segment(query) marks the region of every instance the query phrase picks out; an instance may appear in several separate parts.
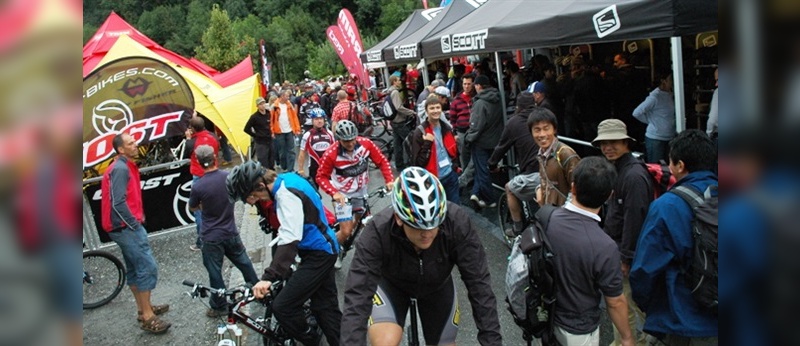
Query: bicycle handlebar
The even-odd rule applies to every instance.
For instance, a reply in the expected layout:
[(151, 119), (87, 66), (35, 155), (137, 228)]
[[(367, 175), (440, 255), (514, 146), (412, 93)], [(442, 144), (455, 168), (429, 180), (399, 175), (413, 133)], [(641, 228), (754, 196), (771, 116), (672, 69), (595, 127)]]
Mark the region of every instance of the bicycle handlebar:
[[(206, 297), (209, 293), (221, 297), (227, 297), (235, 300), (236, 295), (240, 294), (246, 297), (253, 297), (252, 285), (248, 284), (245, 284), (228, 289), (217, 289), (187, 280), (185, 280), (181, 283), (186, 286), (192, 287), (191, 291), (187, 293), (194, 298), (198, 296)], [(269, 294), (274, 297), (282, 289), (284, 282), (281, 280), (275, 280), (271, 285)]]

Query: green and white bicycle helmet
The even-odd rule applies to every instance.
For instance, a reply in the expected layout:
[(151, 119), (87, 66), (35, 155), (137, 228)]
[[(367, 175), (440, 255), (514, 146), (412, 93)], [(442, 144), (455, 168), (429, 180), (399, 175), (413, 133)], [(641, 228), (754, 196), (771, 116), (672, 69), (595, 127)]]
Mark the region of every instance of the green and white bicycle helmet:
[(428, 230), (434, 229), (443, 223), (447, 210), (447, 201), (443, 186), (435, 176), (423, 168), (417, 167), (408, 167), (401, 172), (395, 181), (393, 191), (392, 205), (395, 213), (403, 222), (414, 228)]

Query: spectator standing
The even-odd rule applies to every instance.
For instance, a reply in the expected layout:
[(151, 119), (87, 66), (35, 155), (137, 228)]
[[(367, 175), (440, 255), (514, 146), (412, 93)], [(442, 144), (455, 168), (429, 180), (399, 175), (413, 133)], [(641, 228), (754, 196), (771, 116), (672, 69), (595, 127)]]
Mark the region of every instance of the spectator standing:
[(474, 167), (471, 163), (471, 152), (468, 146), (465, 145), (465, 141), (466, 133), (469, 129), (471, 111), (475, 94), (473, 83), (476, 75), (470, 74), (466, 74), (461, 78), (463, 91), (455, 96), (452, 101), (450, 107), (450, 118), (456, 133), (456, 139), (460, 156), (460, 166), (464, 170), (459, 178), (459, 185), (461, 188), (468, 186), (468, 182), (473, 181)]
[[(633, 330), (635, 342), (641, 345), (645, 344), (645, 334), (641, 331), (644, 323), (644, 315), (632, 299), (629, 280), (630, 266), (636, 250), (636, 244), (650, 204), (654, 197), (654, 189), (651, 176), (641, 161), (634, 157), (631, 152), (631, 142), (635, 140), (627, 134), (625, 122), (618, 119), (607, 119), (600, 123), (597, 130), (598, 135), (591, 143), (600, 148), (605, 158), (615, 166), (617, 177), (611, 197), (608, 201), (607, 205), (604, 228), (605, 232), (615, 241), (619, 249), (621, 261), (622, 279), (624, 295), (628, 301), (628, 322)], [(621, 345), (621, 336), (615, 328), (615, 338), (614, 345)]]
[[(208, 272), (210, 287), (217, 289), (226, 289), (222, 273), (223, 256), (227, 258), (242, 274), (246, 283), (253, 285), (259, 281), (256, 272), (239, 235), (234, 218), (234, 205), (230, 202), (227, 194), (226, 181), (229, 172), (218, 170), (214, 149), (207, 145), (201, 145), (194, 150), (195, 156), (206, 173), (193, 184), (189, 200), (189, 210), (203, 210), (203, 222), (204, 228), (201, 233), (203, 264)], [(215, 295), (209, 299), (210, 309), (205, 314), (209, 317), (227, 316), (228, 305), (226, 299)]]
[(402, 87), (402, 80), (393, 74), (389, 79), (390, 86), (387, 91), (388, 95), (393, 103), (398, 114), (392, 122), (394, 147), (395, 168), (400, 171), (408, 165), (409, 158), (406, 158), (403, 149), (403, 142), (416, 125), (416, 115), (414, 111), (404, 106), (399, 91)]
[(629, 54), (623, 52), (615, 55), (613, 59), (613, 69), (607, 74), (606, 81), (611, 94), (612, 108), (612, 113), (614, 117), (621, 120), (626, 124), (629, 135), (639, 141), (643, 141), (645, 137), (645, 126), (633, 117), (633, 112), (637, 105), (641, 103), (646, 97), (648, 93), (649, 78), (642, 73), (636, 70), (634, 66), (630, 63), (630, 58)]
[(622, 276), (619, 267), (620, 260), (617, 245), (599, 226), (601, 219), (598, 214), (603, 204), (610, 196), (617, 177), (614, 167), (601, 157), (588, 157), (575, 166), (573, 182), (570, 188), (573, 198), (562, 207), (552, 212), (546, 232), (554, 254), (554, 264), (556, 275), (556, 300), (553, 314), (554, 336), (561, 345), (599, 345), (600, 299), (605, 299), (609, 317), (622, 336), (622, 345), (633, 346), (634, 342), (626, 316), (628, 310), (626, 298), (623, 294)]
[(471, 151), (475, 169), (475, 180), (470, 199), (480, 207), (495, 207), (496, 203), (488, 169), (488, 161), (493, 149), (498, 143), (503, 130), (503, 110), (500, 101), (500, 94), (498, 90), (490, 85), (490, 79), (483, 74), (475, 78), (475, 88), (477, 92), (470, 115), (470, 127), (466, 134), (465, 140)]
[(716, 142), (718, 135), (718, 112), (719, 108), (718, 95), (718, 69), (715, 69), (714, 75), (715, 81), (715, 87), (710, 105), (706, 132), (710, 138)]
[[(190, 153), (190, 172), (193, 177), (193, 184), (204, 175), (205, 171), (198, 161), (194, 149), (202, 145), (208, 145), (213, 148), (215, 155), (219, 152), (219, 143), (215, 135), (206, 129), (204, 120), (195, 113), (194, 117), (190, 119), (190, 126), (185, 133), (186, 137), (186, 150)], [(195, 244), (189, 246), (192, 251), (199, 251), (202, 245), (200, 234), (203, 228), (202, 221), (202, 210), (195, 210), (193, 213), (195, 218), (197, 235)]]
[(244, 132), (251, 136), (254, 145), (254, 149), (257, 160), (265, 167), (271, 169), (274, 167), (273, 138), (271, 122), (271, 115), (268, 109), (268, 103), (263, 97), (259, 97), (255, 100), (257, 107), (257, 111), (250, 116), (244, 128)]
[(336, 93), (337, 97), (337, 103), (333, 110), (333, 113), (331, 119), (332, 125), (331, 130), (335, 132), (337, 127), (338, 123), (343, 120), (350, 120), (350, 115), (353, 110), (354, 106), (351, 101), (348, 100), (348, 96), (347, 92), (343, 90), (340, 90)]
[(151, 300), (151, 292), (156, 286), (158, 275), (158, 267), (149, 243), (144, 225), (145, 220), (142, 199), (139, 170), (133, 159), (139, 154), (137, 143), (131, 135), (123, 133), (115, 136), (111, 142), (118, 156), (107, 169), (101, 181), (101, 220), (102, 226), (109, 236), (120, 248), (126, 268), (126, 281), (134, 297), (138, 311), (138, 319), (143, 330), (156, 334), (165, 333), (172, 324), (157, 317), (169, 310), (169, 305), (152, 305)]
[(422, 131), (417, 127), (411, 134), (411, 146), (410, 159), (411, 165), (422, 167), (438, 178), (445, 190), (447, 201), (457, 204), (461, 203), (458, 182), (457, 147), (452, 128), (446, 121), (442, 121), (442, 105), (440, 99), (437, 95), (430, 95), (426, 101), (426, 120), (421, 123)]
[(668, 72), (663, 72), (659, 74), (659, 86), (652, 91), (647, 97), (633, 112), (633, 116), (641, 122), (647, 124), (645, 138), (646, 156), (647, 162), (658, 163), (663, 160), (667, 161), (669, 150), (669, 141), (676, 136), (675, 110), (674, 99), (672, 91), (673, 86), (672, 75)]
[(273, 108), (271, 114), (271, 122), (273, 135), (275, 136), (275, 145), (276, 157), (282, 169), (289, 172), (294, 171), (295, 159), (295, 135), (299, 135), (301, 130), (297, 115), (297, 111), (289, 100), (291, 92), (287, 90), (282, 93), (280, 98), (273, 104)]
[(305, 132), (301, 140), (300, 149), (298, 156), (298, 172), (301, 176), (305, 174), (305, 166), (306, 154), (311, 158), (309, 165), (309, 175), (312, 179), (316, 179), (316, 174), (323, 156), (325, 152), (335, 141), (333, 133), (325, 127), (327, 117), (322, 109), (317, 108), (311, 110), (309, 115), (313, 123), (313, 128)]
[[(691, 290), (686, 284), (685, 269), (692, 257), (693, 236), (692, 223), (694, 215), (688, 203), (674, 193), (666, 193), (651, 203), (639, 237), (630, 273), (630, 282), (634, 299), (646, 316), (644, 331), (658, 339), (650, 345), (718, 345), (718, 317), (712, 312), (701, 307), (692, 297)], [(686, 186), (702, 193), (709, 187), (718, 185), (717, 177), (712, 171), (715, 166), (717, 154), (712, 141), (701, 130), (686, 130), (669, 142), (669, 169), (677, 180), (674, 187)]]

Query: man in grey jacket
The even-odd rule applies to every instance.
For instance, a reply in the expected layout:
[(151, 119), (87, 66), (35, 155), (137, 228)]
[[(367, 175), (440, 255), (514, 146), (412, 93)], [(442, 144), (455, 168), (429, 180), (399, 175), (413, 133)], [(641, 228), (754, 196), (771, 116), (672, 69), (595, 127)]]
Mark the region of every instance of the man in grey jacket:
[(399, 91), (402, 87), (402, 80), (398, 77), (393, 75), (389, 77), (390, 87), (386, 90), (393, 103), (398, 114), (392, 122), (394, 147), (395, 168), (400, 171), (407, 167), (409, 158), (404, 158), (403, 147), (403, 141), (416, 126), (416, 115), (414, 111), (405, 107)]
[(503, 130), (503, 111), (499, 91), (490, 85), (490, 79), (485, 75), (480, 75), (475, 78), (474, 85), (477, 95), (474, 97), (474, 101), (470, 116), (470, 127), (466, 134), (465, 141), (471, 148), (475, 170), (474, 183), (470, 199), (480, 207), (496, 207), (497, 198), (492, 188), (488, 168), (488, 160), (500, 138)]

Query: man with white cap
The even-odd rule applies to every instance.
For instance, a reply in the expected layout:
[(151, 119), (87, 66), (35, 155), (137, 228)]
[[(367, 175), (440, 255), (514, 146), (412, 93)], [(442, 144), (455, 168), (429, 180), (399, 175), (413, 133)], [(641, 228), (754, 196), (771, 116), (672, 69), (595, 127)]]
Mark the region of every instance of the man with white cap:
[[(632, 155), (630, 148), (634, 139), (628, 135), (625, 123), (618, 119), (608, 119), (601, 122), (597, 129), (598, 135), (591, 143), (601, 149), (602, 153), (615, 167), (617, 171), (617, 179), (611, 197), (607, 203), (604, 230), (617, 244), (620, 252), (621, 268), (623, 275), (623, 293), (628, 301), (628, 320), (638, 345), (645, 342), (645, 334), (641, 331), (644, 323), (644, 315), (632, 299), (629, 278), (630, 269), (640, 232), (650, 205), (654, 197), (654, 188), (651, 177), (643, 163)], [(615, 342), (611, 345), (619, 345), (621, 341), (620, 334), (615, 328)]]

